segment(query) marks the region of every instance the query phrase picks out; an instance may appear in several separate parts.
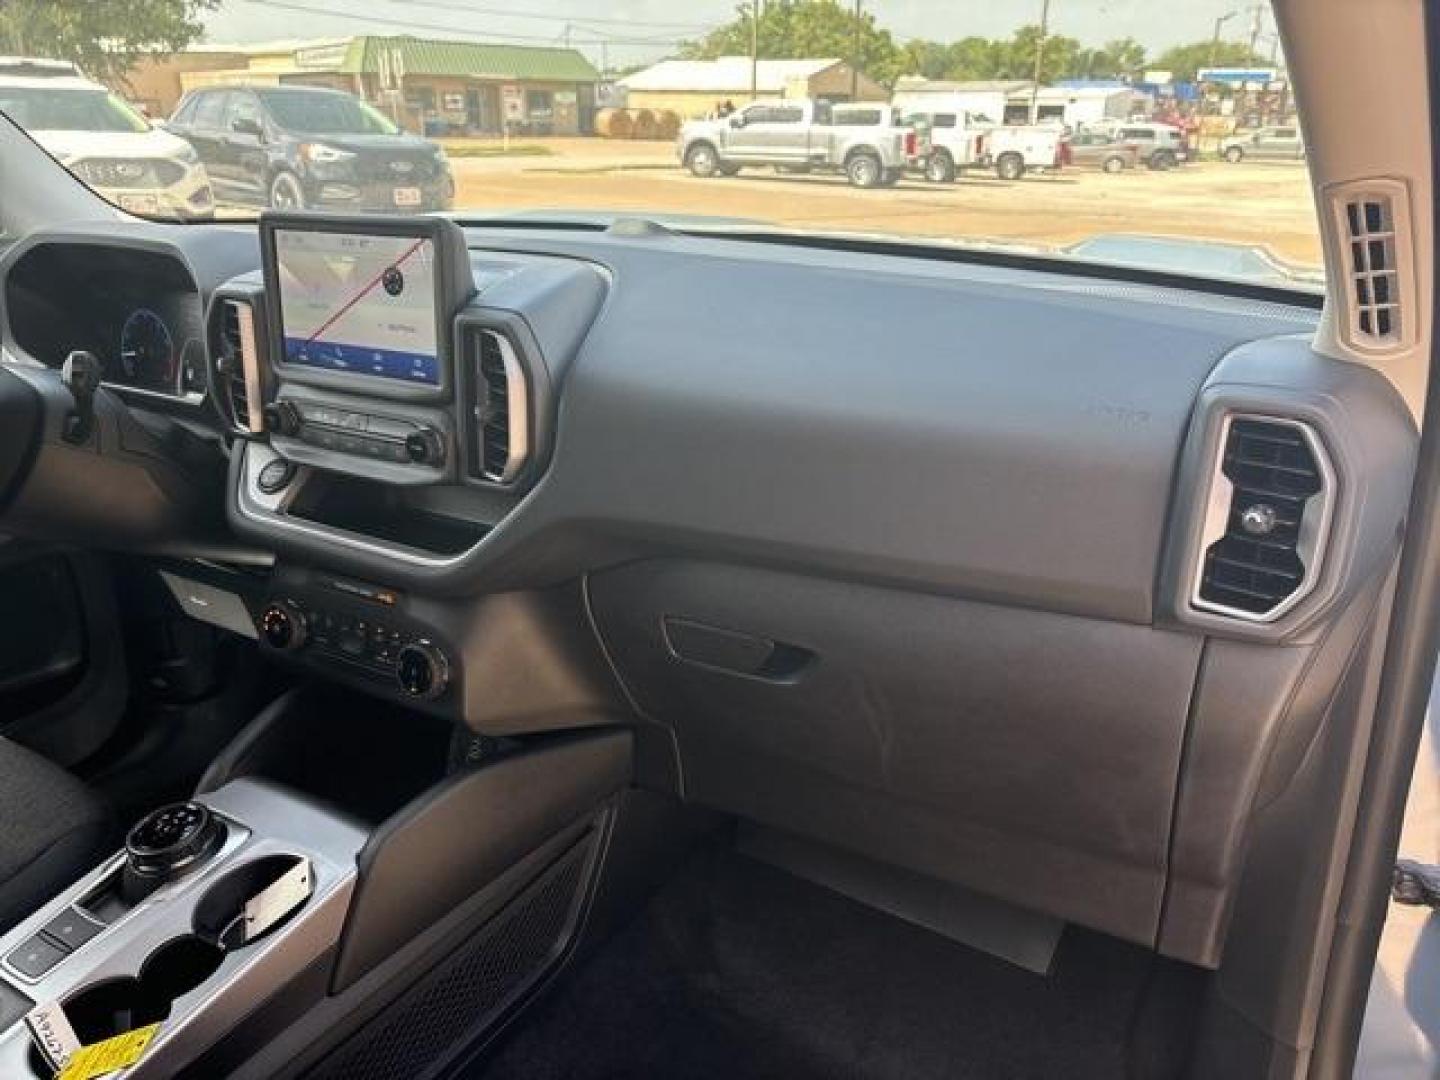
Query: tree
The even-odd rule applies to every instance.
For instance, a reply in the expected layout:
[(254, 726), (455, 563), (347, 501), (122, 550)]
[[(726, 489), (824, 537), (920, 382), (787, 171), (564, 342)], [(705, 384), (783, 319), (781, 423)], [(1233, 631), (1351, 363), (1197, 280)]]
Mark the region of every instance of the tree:
[[(1018, 29), (1010, 41), (1003, 46), (1004, 61), (994, 77), (1007, 79), (1030, 80), (1035, 77), (1037, 48), (1040, 44), (1041, 29), (1037, 24), (1031, 24)], [(1074, 72), (1082, 49), (1077, 39), (1060, 35), (1049, 35), (1044, 38), (1039, 81), (1044, 84), (1069, 76)]]
[(1005, 60), (1006, 43), (975, 36), (971, 36), (952, 43), (949, 47), (950, 62), (947, 71), (946, 78), (960, 81), (993, 79), (997, 77)]
[(921, 76), (930, 79), (950, 79), (951, 47), (943, 43), (918, 39), (914, 39), (906, 43), (901, 50), (901, 75)]
[[(906, 66), (902, 53), (888, 31), (878, 28), (873, 15), (864, 12), (860, 19), (858, 56), (856, 48), (856, 17), (834, 0), (771, 0), (763, 5), (758, 28), (758, 56), (765, 59), (839, 58), (856, 65), (864, 74), (889, 87)], [(753, 9), (749, 3), (738, 6), (736, 18), (683, 49), (684, 56), (699, 59), (711, 59), (723, 56), (747, 55), (751, 53)]]
[(1194, 43), (1172, 47), (1157, 58), (1152, 65), (1157, 69), (1171, 72), (1176, 81), (1194, 81), (1198, 70), (1207, 67), (1272, 67), (1267, 58), (1251, 51), (1246, 43), (1231, 41), (1215, 42), (1208, 39)]
[(1073, 77), (1101, 79), (1128, 78), (1138, 78), (1146, 66), (1146, 53), (1144, 47), (1131, 37), (1109, 41), (1097, 49), (1086, 49), (1081, 51)]
[(0, 54), (69, 60), (77, 63), (86, 74), (100, 80), (123, 83), (126, 75), (140, 56), (178, 52), (199, 38), (204, 30), (199, 16), (218, 7), (219, 0), (0, 0)]

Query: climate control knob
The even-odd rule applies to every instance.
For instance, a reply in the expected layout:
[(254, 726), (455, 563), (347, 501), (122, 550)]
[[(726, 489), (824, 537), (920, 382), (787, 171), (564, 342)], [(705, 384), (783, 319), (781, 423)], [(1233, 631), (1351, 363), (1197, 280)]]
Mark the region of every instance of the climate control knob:
[(438, 466), (443, 464), (445, 455), (444, 441), (440, 433), (432, 428), (420, 428), (407, 436), (404, 443), (406, 452), (412, 462), (416, 464)]
[(298, 649), (305, 643), (308, 627), (304, 613), (290, 603), (279, 601), (270, 604), (262, 614), (259, 621), (261, 635), (266, 643), (275, 650), (290, 651)]
[(424, 700), (433, 700), (442, 694), (449, 681), (449, 663), (443, 652), (430, 643), (422, 642), (403, 646), (398, 652), (395, 671), (398, 683), (406, 694)]
[(299, 435), (303, 424), (303, 417), (293, 403), (286, 401), (282, 401), (265, 405), (263, 412), (266, 428), (275, 433), (292, 438)]

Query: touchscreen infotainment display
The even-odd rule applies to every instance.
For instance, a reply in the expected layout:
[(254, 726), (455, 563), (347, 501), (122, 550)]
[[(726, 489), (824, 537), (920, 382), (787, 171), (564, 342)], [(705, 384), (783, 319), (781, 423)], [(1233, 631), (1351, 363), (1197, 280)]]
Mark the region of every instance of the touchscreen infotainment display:
[(431, 385), (440, 385), (435, 244), (430, 238), (357, 234), (282, 228), (275, 231), (275, 251), (285, 363)]

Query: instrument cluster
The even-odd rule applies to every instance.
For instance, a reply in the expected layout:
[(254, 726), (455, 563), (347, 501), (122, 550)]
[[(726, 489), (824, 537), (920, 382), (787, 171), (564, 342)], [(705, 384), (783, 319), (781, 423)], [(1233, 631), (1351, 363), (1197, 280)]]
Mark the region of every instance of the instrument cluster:
[(58, 368), (72, 351), (88, 351), (99, 360), (105, 384), (178, 399), (203, 400), (207, 387), (202, 300), (182, 262), (151, 251), (83, 245), (54, 246), (33, 249), (22, 263), (13, 268), (5, 281), (11, 346), (39, 363)]

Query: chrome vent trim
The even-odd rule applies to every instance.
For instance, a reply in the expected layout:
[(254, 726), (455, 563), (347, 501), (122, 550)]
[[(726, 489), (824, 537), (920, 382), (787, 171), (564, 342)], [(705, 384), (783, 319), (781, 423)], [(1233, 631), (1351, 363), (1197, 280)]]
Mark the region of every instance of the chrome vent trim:
[(221, 354), (218, 365), (229, 403), (231, 416), (240, 430), (255, 434), (263, 433), (263, 384), (260, 371), (253, 306), (247, 300), (224, 299), (220, 326)]
[(472, 406), (473, 430), (471, 472), (482, 479), (501, 484), (513, 483), (521, 474), (529, 460), (531, 449), (530, 413), (530, 389), (525, 369), (514, 346), (506, 336), (492, 329), (481, 328), (476, 331), (476, 347), (471, 374), (474, 399)]
[[(1222, 419), (1216, 457), (1212, 463), (1196, 561), (1192, 571), (1190, 605), (1195, 609), (1253, 623), (1272, 623), (1293, 610), (1315, 589), (1325, 554), (1336, 498), (1336, 481), (1333, 465), (1318, 434), (1309, 424), (1290, 418), (1238, 412), (1228, 414)], [(1227, 465), (1294, 473), (1301, 483), (1294, 490), (1258, 493), (1272, 496), (1282, 509), (1281, 538), (1274, 541), (1246, 536), (1238, 521), (1250, 500), (1240, 495), (1258, 490), (1252, 484), (1238, 483), (1225, 472)], [(1318, 487), (1310, 494), (1300, 496), (1305, 470), (1284, 462), (1278, 449), (1274, 461), (1231, 460), (1232, 439), (1264, 439), (1263, 428), (1280, 428), (1298, 434), (1311, 462)], [(1294, 577), (1295, 586), (1258, 611), (1222, 599), (1227, 592), (1232, 598), (1247, 592), (1244, 586), (1226, 585), (1215, 578), (1221, 569), (1216, 563), (1224, 563), (1226, 569), (1279, 581)], [(1275, 549), (1276, 559), (1232, 559), (1222, 543)], [(1286, 507), (1298, 504), (1298, 521), (1282, 520)], [(1264, 599), (1265, 589), (1261, 585), (1250, 595), (1258, 603)], [(1294, 564), (1283, 557), (1293, 552)]]

